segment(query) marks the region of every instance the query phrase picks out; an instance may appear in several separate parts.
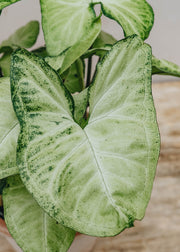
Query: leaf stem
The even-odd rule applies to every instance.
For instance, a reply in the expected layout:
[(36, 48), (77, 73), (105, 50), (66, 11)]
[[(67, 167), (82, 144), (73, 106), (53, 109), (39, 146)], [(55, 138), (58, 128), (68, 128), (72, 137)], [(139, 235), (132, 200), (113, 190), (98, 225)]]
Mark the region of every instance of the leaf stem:
[(2, 70), (0, 67), (0, 77), (3, 77)]
[(92, 57), (91, 55), (88, 59), (88, 63), (87, 76), (86, 86), (87, 88), (90, 84), (91, 80), (91, 75), (92, 61)]

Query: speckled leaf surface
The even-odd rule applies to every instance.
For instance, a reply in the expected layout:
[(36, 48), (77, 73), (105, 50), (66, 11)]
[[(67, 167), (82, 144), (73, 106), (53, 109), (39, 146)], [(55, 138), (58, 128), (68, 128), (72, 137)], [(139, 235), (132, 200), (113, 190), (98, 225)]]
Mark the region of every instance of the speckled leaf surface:
[(71, 244), (75, 236), (75, 232), (57, 223), (42, 210), (37, 203), (26, 189), (19, 177), (20, 176), (12, 176), (14, 177), (8, 178), (7, 185), (3, 192), (3, 199), (5, 215), (5, 220), (9, 231), (18, 244), (24, 252), (36, 252), (40, 251), (45, 252), (66, 252)]
[[(110, 18), (111, 18), (117, 21), (122, 27), (126, 36), (133, 35), (131, 34), (136, 34), (140, 36), (143, 40), (147, 38), (151, 29), (153, 25), (154, 20), (154, 16), (153, 11), (150, 5), (144, 0), (101, 0), (103, 14)], [(93, 1), (94, 3), (98, 3), (98, 1), (94, 0)]]
[(96, 77), (90, 91), (90, 115), (88, 123), (83, 130), (73, 119), (73, 103), (71, 97), (67, 94), (55, 72), (40, 59), (22, 50), (16, 52), (13, 57), (11, 82), (14, 107), (21, 125), (21, 132), (19, 137), (18, 146), (17, 160), (23, 182), (38, 202), (42, 208), (58, 221), (71, 228), (80, 232), (98, 236), (110, 236), (121, 232), (124, 228), (132, 226), (134, 219), (141, 219), (144, 215), (150, 197), (159, 151), (159, 135), (151, 92), (151, 48), (143, 43), (142, 40), (135, 36), (117, 43), (98, 66)]
[(20, 28), (6, 40), (1, 43), (0, 48), (0, 52), (3, 52), (7, 50), (6, 48), (10, 48), (15, 49), (19, 47), (25, 48), (29, 48), (33, 46), (37, 39), (37, 37), (39, 33), (39, 22), (37, 21), (31, 21), (24, 26)]
[(14, 3), (20, 1), (18, 0), (0, 0), (0, 10), (1, 10), (6, 7)]
[(10, 176), (19, 172), (17, 167), (16, 164), (16, 152), (17, 140), (19, 132), (19, 124), (13, 109), (11, 98), (10, 89), (10, 82), (9, 78), (0, 78), (0, 179)]
[(152, 59), (152, 74), (157, 74), (170, 75), (180, 77), (180, 66), (177, 65), (169, 61), (162, 59), (157, 59), (157, 58), (153, 56)]
[[(94, 29), (94, 24), (97, 22), (95, 13), (93, 9), (90, 5), (89, 0), (65, 0), (67, 1), (59, 0), (41, 0), (42, 23), (46, 44), (48, 52), (51, 56), (55, 56), (59, 54), (66, 49), (73, 46), (78, 42), (81, 43), (81, 40), (83, 40), (83, 37)], [(99, 24), (99, 29), (97, 34), (95, 34), (95, 37), (92, 37), (90, 43), (94, 43), (93, 42), (100, 31), (101, 26)], [(90, 42), (87, 40), (88, 44)]]

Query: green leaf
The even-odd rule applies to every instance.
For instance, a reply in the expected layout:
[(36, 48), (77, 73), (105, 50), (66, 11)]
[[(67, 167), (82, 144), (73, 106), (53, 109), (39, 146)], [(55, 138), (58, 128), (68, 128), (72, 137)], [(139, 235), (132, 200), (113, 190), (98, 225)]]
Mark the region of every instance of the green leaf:
[(0, 3), (0, 10), (1, 10), (6, 7), (14, 3), (20, 1), (18, 0), (1, 0)]
[(59, 71), (60, 74), (64, 73), (83, 53), (91, 46), (92, 42), (95, 38), (99, 32), (101, 27), (100, 23), (100, 19), (99, 19), (94, 23), (93, 24), (93, 29), (89, 30), (89, 32), (82, 38), (80, 42), (79, 41), (71, 47), (65, 50), (57, 56), (49, 56), (45, 58), (45, 61), (54, 69), (58, 71)]
[(84, 128), (87, 123), (87, 122), (84, 118), (85, 113), (87, 108), (88, 102), (88, 88), (85, 89), (81, 92), (73, 95), (74, 103), (75, 107), (74, 114), (74, 118), (77, 123), (83, 128)]
[(110, 45), (110, 46), (117, 42), (117, 40), (111, 35), (103, 31), (100, 32), (100, 33), (93, 44), (93, 48), (100, 48)]
[(19, 173), (19, 171), (16, 165), (16, 152), (17, 140), (19, 132), (19, 124), (15, 114), (13, 108), (11, 100), (10, 87), (10, 83), (9, 78), (0, 78), (0, 179)]
[(83, 59), (88, 58), (94, 55), (98, 56), (102, 58), (112, 47), (113, 46), (105, 46), (101, 48), (96, 48), (87, 50), (82, 56)]
[[(98, 30), (90, 40), (86, 40), (86, 42), (92, 44), (95, 39), (100, 31), (101, 27), (98, 20), (96, 20), (96, 16), (94, 10), (91, 6), (88, 1), (80, 0), (68, 0), (64, 1), (60, 0), (59, 1), (53, 0), (41, 0), (42, 24), (48, 53), (52, 56), (57, 56), (66, 49), (75, 45), (83, 43), (84, 38), (88, 33), (92, 33), (92, 30), (95, 29), (96, 23), (98, 24)], [(82, 48), (79, 46), (79, 50)], [(80, 56), (79, 54), (77, 58)], [(80, 53), (83, 54), (84, 52)]]
[[(0, 195), (2, 195), (3, 190), (6, 184), (6, 179), (0, 179)], [(1, 207), (1, 203), (0, 205)]]
[[(130, 35), (135, 34), (139, 35), (144, 41), (148, 36), (150, 32), (154, 22), (154, 14), (152, 9), (150, 5), (144, 0), (110, 0), (112, 1), (106, 0), (101, 0), (102, 11), (104, 15), (117, 21), (122, 27), (124, 31), (125, 36), (129, 36)], [(94, 3), (100, 3), (95, 0), (93, 0)]]
[(29, 48), (33, 46), (37, 39), (39, 32), (39, 22), (37, 21), (31, 21), (24, 26), (20, 28), (12, 35), (6, 40), (1, 43), (0, 48), (0, 52), (4, 52), (9, 48), (15, 49), (19, 47), (25, 48)]
[(65, 58), (63, 62), (62, 66), (60, 70), (60, 73), (62, 73), (77, 59), (90, 48), (90, 47), (99, 33), (101, 29), (101, 23), (100, 18), (97, 18), (96, 21), (93, 22), (91, 30), (90, 28), (87, 33), (76, 43), (68, 50)]
[(153, 56), (152, 59), (152, 74), (159, 74), (166, 75), (170, 75), (178, 77), (180, 77), (180, 66), (177, 65), (173, 63), (163, 59), (160, 60)]
[(102, 57), (104, 56), (106, 52), (110, 50), (113, 44), (117, 42), (117, 41), (114, 37), (107, 33), (103, 31), (102, 30), (96, 39), (92, 46), (92, 49), (90, 49), (84, 53), (82, 57), (85, 58), (87, 58), (93, 55), (96, 55)]
[[(60, 55), (56, 56), (48, 56), (43, 59), (47, 62), (45, 63), (47, 63), (55, 70), (57, 71), (61, 68), (66, 55), (67, 54), (67, 50), (63, 51)], [(73, 63), (72, 61), (71, 63)]]
[(36, 49), (31, 52), (38, 56), (40, 56), (44, 58), (48, 56), (46, 49), (46, 47), (40, 47)]
[(85, 68), (83, 60), (80, 58), (79, 58), (72, 64), (68, 73), (68, 75), (65, 80), (64, 84), (70, 92), (70, 93), (81, 92), (84, 88), (85, 84), (84, 83), (84, 68)]
[(49, 217), (39, 206), (33, 198), (26, 189), (18, 176), (14, 176), (8, 179), (8, 183), (7, 187), (3, 190), (3, 199), (5, 215), (5, 220), (9, 231), (24, 252), (35, 252), (39, 251), (48, 252), (53, 252), (57, 251), (66, 252), (71, 244), (73, 240), (75, 235), (75, 231), (69, 229), (61, 225), (56, 223), (56, 221)]
[(126, 227), (130, 227), (135, 219), (141, 219), (144, 215), (151, 193), (159, 151), (160, 142), (154, 106), (151, 92), (151, 50), (149, 46), (144, 44), (136, 35), (115, 44), (110, 51), (99, 64), (94, 82), (89, 91), (90, 113), (88, 124), (83, 130), (73, 119), (73, 100), (66, 91), (56, 73), (40, 59), (22, 50), (17, 51), (14, 55), (12, 63), (11, 79), (13, 102), (15, 110), (21, 125), (21, 131), (18, 143), (17, 161), (22, 180), (28, 189), (33, 195), (41, 207), (59, 222), (79, 232), (97, 236), (110, 236), (119, 233)]
[(2, 72), (4, 77), (9, 77), (10, 75), (10, 68), (11, 58), (11, 54), (9, 53), (5, 53), (0, 59), (0, 66), (2, 70)]

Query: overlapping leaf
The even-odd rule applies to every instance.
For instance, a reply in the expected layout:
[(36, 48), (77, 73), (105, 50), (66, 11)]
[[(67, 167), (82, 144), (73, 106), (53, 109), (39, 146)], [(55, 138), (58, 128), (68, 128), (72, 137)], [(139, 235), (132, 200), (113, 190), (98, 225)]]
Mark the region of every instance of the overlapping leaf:
[(86, 119), (85, 121), (84, 115), (85, 115), (88, 103), (88, 88), (85, 89), (81, 92), (77, 94), (75, 94), (73, 95), (74, 103), (74, 108), (75, 106), (74, 113), (74, 118), (77, 123), (83, 128), (84, 128), (84, 127), (87, 123)]
[(81, 59), (77, 59), (71, 66), (69, 70), (69, 72), (65, 80), (64, 84), (71, 93), (80, 92), (84, 89), (85, 84), (84, 83), (84, 68), (85, 68), (83, 60), (80, 58)]
[(48, 252), (56, 252), (54, 251), (66, 252), (71, 244), (74, 238), (75, 232), (59, 224), (54, 220), (47, 215), (39, 206), (33, 198), (26, 189), (18, 176), (14, 176), (8, 179), (7, 188), (4, 189), (3, 193), (3, 197), (5, 216), (5, 220), (9, 231), (24, 252), (35, 252), (39, 251)]
[(87, 58), (93, 55), (97, 55), (98, 56), (103, 57), (105, 53), (111, 49), (112, 45), (113, 44), (117, 42), (117, 40), (111, 35), (103, 31), (102, 30), (94, 42), (92, 46), (83, 56), (85, 58)]
[(93, 44), (93, 48), (99, 48), (114, 44), (115, 43), (118, 41), (111, 35), (103, 31), (100, 32), (100, 33)]
[(152, 59), (152, 74), (157, 74), (170, 75), (180, 77), (180, 66), (177, 65), (169, 61), (162, 59), (161, 60), (156, 58), (156, 57), (153, 56)]
[(66, 49), (78, 43), (80, 43), (84, 36), (85, 36), (89, 33), (94, 29), (96, 29), (95, 26), (98, 26), (97, 32), (94, 37), (90, 38), (90, 41), (87, 40), (88, 43), (92, 44), (99, 32), (101, 27), (98, 20), (96, 20), (96, 16), (93, 8), (89, 5), (89, 1), (79, 0), (65, 0), (67, 1), (59, 0), (60, 1), (52, 0), (41, 0), (42, 24), (48, 52), (50, 55), (55, 56), (59, 54)]
[(86, 51), (88, 50), (99, 33), (101, 28), (101, 23), (100, 18), (97, 18), (95, 22), (93, 22), (91, 30), (90, 28), (87, 33), (76, 43), (70, 48), (68, 50), (65, 58), (63, 62), (62, 66), (60, 70), (60, 73), (62, 73), (77, 59)]
[[(131, 0), (102, 0), (99, 2), (101, 2), (103, 14), (117, 21), (122, 27), (126, 36), (133, 35), (131, 34), (136, 34), (140, 36), (143, 40), (147, 38), (148, 37), (154, 22), (154, 16), (153, 11), (150, 5), (144, 0), (135, 0), (137, 1)], [(97, 1), (93, 0), (93, 2), (97, 3)]]
[(0, 3), (0, 10), (1, 10), (6, 7), (16, 2), (21, 1), (19, 0), (1, 0)]
[(64, 88), (55, 72), (42, 60), (23, 50), (16, 51), (13, 58), (11, 79), (13, 102), (15, 110), (21, 125), (21, 132), (19, 138), (17, 160), (23, 182), (38, 202), (50, 215), (63, 224), (83, 233), (100, 236), (109, 236), (117, 234), (125, 228), (131, 226), (135, 219), (141, 219), (144, 215), (146, 207), (150, 197), (159, 151), (159, 136), (151, 91), (151, 48), (143, 43), (142, 40), (135, 36), (115, 44), (112, 49), (98, 66), (97, 73), (94, 83), (90, 89), (90, 117), (87, 126), (83, 129), (73, 120), (73, 102), (71, 97)]
[(83, 59), (80, 58), (75, 61), (66, 71), (64, 71), (61, 73), (61, 69), (67, 53), (67, 51), (56, 57), (51, 57), (49, 56), (45, 57), (45, 60), (53, 69), (58, 70), (61, 74), (61, 78), (64, 80), (64, 84), (66, 87), (70, 92), (70, 93), (81, 92), (84, 88), (85, 84), (84, 83), (84, 74), (85, 68)]
[(19, 47), (25, 48), (29, 48), (33, 46), (37, 39), (37, 37), (39, 33), (39, 22), (37, 21), (31, 21), (24, 26), (20, 28), (6, 40), (1, 43), (0, 48), (0, 52), (4, 52), (8, 51), (8, 52)]
[(10, 87), (10, 83), (9, 78), (0, 78), (0, 132), (0, 179), (7, 177), (11, 175), (16, 174), (19, 172), (17, 167), (16, 164), (16, 152), (17, 140), (19, 132), (19, 124), (15, 114), (13, 108), (11, 100)]
[(5, 53), (0, 59), (0, 66), (2, 70), (2, 73), (4, 77), (9, 77), (10, 75), (10, 67), (11, 57), (11, 53)]

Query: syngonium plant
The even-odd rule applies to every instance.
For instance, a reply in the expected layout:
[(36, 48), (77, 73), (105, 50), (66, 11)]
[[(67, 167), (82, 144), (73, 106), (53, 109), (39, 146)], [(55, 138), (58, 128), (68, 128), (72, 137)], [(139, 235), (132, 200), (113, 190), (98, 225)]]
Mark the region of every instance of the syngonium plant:
[[(176, 65), (164, 60), (159, 60), (152, 55), (151, 47), (143, 42), (148, 36), (153, 25), (154, 17), (153, 10), (145, 0), (102, 0), (98, 2), (91, 0), (41, 0), (42, 25), (46, 45), (30, 52), (26, 50), (34, 45), (39, 32), (39, 24), (36, 20), (29, 23), (18, 30), (0, 45), (2, 56), (0, 60), (1, 75), (0, 82), (0, 178), (5, 220), (10, 232), (23, 251), (30, 252), (48, 251), (46, 252), (67, 251), (74, 238), (76, 231), (89, 235), (104, 237), (117, 235), (126, 228), (133, 226), (134, 220), (141, 220), (144, 215), (151, 193), (159, 153), (160, 141), (152, 95), (151, 84), (152, 74), (165, 74), (180, 76), (180, 68)], [(111, 35), (101, 31), (101, 18), (102, 14), (118, 22), (124, 31), (125, 38), (117, 42)], [(100, 58), (92, 79), (91, 61), (94, 54)], [(0, 0), (0, 9), (18, 1), (16, 0)], [(101, 7), (100, 15), (96, 14), (94, 8), (99, 3)], [(88, 57), (88, 64), (83, 63)], [(85, 84), (85, 73), (88, 77)]]

